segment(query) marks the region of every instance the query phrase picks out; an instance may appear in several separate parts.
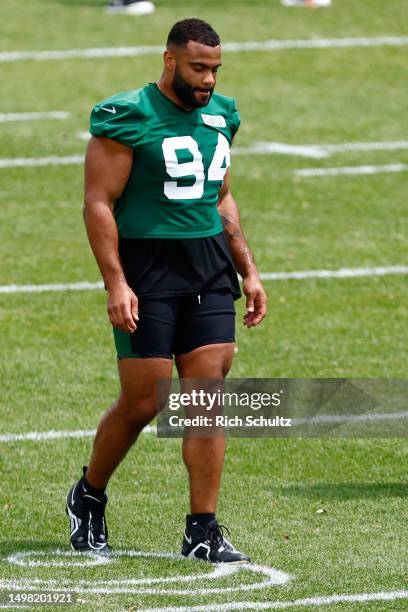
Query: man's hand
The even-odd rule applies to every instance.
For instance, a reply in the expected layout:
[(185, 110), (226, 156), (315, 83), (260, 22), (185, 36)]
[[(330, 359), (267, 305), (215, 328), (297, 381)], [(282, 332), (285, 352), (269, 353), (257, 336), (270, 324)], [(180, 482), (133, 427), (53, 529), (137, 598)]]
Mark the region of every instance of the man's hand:
[(248, 328), (256, 326), (263, 320), (266, 315), (267, 307), (267, 296), (262, 285), (258, 274), (252, 274), (243, 278), (243, 291), (246, 297), (246, 312), (243, 318), (243, 322)]
[(136, 323), (139, 319), (138, 314), (138, 299), (129, 286), (123, 281), (108, 287), (108, 295), (107, 308), (111, 324), (122, 331), (129, 333), (133, 333), (137, 327)]

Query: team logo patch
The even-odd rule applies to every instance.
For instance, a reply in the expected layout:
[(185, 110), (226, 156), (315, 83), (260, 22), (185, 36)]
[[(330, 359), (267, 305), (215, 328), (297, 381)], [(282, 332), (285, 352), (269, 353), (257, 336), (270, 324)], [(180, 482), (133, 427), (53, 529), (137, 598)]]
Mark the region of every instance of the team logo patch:
[(220, 115), (215, 115), (201, 114), (204, 123), (212, 127), (219, 127), (221, 128), (226, 127), (226, 122), (224, 117)]

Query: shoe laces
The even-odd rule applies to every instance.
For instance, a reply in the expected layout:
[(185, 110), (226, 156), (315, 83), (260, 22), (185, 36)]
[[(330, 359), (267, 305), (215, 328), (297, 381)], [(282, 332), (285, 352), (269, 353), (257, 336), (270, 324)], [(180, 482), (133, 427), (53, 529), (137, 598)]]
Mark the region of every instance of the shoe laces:
[(104, 535), (106, 540), (108, 537), (108, 532), (106, 523), (105, 518), (104, 507), (101, 503), (101, 507), (94, 506), (90, 509), (91, 517), (91, 521), (90, 525), (93, 536), (97, 539), (102, 535)]
[(90, 526), (93, 536), (97, 539), (101, 534), (105, 536), (107, 540), (108, 535), (106, 523), (105, 518), (105, 509), (107, 501), (106, 497), (98, 501), (100, 502), (89, 499), (89, 497), (83, 497), (83, 501), (85, 502), (87, 509), (91, 516)]
[(224, 531), (230, 536), (230, 532), (227, 527), (214, 521), (209, 523), (205, 528), (203, 528), (205, 540), (208, 540), (211, 550), (218, 549), (224, 542)]

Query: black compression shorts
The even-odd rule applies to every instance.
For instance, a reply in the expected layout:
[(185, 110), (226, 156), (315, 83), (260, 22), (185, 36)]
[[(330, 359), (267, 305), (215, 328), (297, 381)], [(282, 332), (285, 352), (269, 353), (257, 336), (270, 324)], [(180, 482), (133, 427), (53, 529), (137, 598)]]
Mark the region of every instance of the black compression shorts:
[(189, 296), (153, 298), (149, 297), (139, 297), (139, 318), (137, 329), (133, 334), (127, 333), (114, 328), (114, 337), (118, 358), (136, 358), (159, 357), (171, 359), (175, 356), (191, 351), (201, 346), (218, 343), (227, 343), (235, 341), (235, 318), (234, 297), (229, 289), (219, 289), (198, 295)]

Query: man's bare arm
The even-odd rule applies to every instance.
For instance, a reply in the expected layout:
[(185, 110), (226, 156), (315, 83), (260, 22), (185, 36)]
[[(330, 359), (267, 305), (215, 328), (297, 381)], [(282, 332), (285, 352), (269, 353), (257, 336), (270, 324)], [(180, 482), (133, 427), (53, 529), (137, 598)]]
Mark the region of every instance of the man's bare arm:
[(267, 297), (260, 280), (254, 258), (246, 240), (242, 229), (238, 207), (231, 193), (229, 171), (227, 171), (219, 196), (218, 208), (224, 227), (224, 232), (228, 241), (234, 261), (237, 270), (243, 279), (243, 291), (247, 298), (246, 309), (246, 313), (244, 316), (244, 323), (248, 328), (258, 325), (266, 315), (266, 309)]
[(85, 162), (85, 195), (84, 218), (89, 241), (103, 278), (108, 292), (108, 311), (110, 320), (113, 325), (123, 331), (132, 332), (136, 329), (137, 313), (137, 298), (127, 284), (121, 265), (118, 249), (118, 234), (113, 212), (114, 202), (122, 193), (130, 174), (133, 158), (133, 153), (131, 149), (111, 139), (92, 137), (87, 150)]

